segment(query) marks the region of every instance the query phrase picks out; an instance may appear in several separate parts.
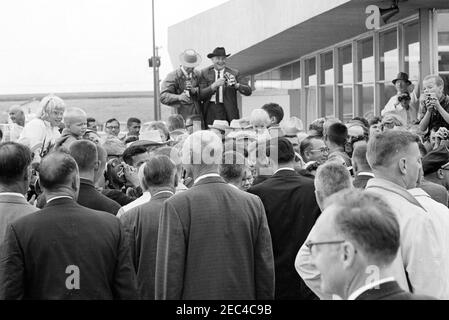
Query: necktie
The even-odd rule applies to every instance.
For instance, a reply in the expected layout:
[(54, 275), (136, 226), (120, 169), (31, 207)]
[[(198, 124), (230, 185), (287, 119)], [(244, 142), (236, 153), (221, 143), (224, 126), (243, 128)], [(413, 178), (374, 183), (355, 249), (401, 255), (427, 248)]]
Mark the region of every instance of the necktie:
[[(221, 91), (222, 87), (219, 87), (216, 93), (216, 102), (217, 104), (222, 102), (221, 97)], [(218, 71), (217, 72), (217, 80), (220, 79), (220, 73), (222, 72)]]

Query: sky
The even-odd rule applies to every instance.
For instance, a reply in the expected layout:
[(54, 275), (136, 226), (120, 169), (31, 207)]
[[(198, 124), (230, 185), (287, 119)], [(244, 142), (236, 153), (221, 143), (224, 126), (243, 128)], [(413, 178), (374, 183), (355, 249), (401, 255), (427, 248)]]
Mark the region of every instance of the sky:
[[(112, 91), (153, 91), (153, 72), (148, 66), (148, 59), (153, 55), (152, 40), (151, 0), (0, 0), (0, 94), (83, 92)], [(167, 28), (170, 26), (223, 3), (228, 0), (155, 0), (156, 45), (161, 47), (160, 52), (162, 63), (160, 71), (162, 80), (172, 69), (172, 65), (167, 52)]]

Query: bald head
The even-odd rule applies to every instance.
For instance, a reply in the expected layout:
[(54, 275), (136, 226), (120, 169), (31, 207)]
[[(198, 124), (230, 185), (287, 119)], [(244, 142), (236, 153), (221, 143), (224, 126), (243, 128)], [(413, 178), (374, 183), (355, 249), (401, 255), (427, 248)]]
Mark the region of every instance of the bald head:
[(54, 193), (63, 190), (69, 190), (75, 193), (79, 190), (79, 176), (78, 167), (74, 158), (70, 154), (63, 152), (57, 151), (49, 154), (41, 161), (39, 169), (39, 178), (41, 187), (48, 192)]
[(10, 107), (9, 111), (9, 115), (12, 122), (17, 124), (21, 126), (24, 126), (25, 122), (25, 114), (23, 108), (19, 105), (14, 105)]

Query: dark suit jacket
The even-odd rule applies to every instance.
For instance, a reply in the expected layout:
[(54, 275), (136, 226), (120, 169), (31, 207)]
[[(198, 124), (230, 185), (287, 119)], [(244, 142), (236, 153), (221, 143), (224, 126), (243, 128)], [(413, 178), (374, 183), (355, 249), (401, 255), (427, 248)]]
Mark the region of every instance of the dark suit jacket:
[(88, 208), (100, 211), (108, 212), (114, 215), (120, 210), (121, 206), (115, 201), (107, 197), (96, 190), (94, 184), (90, 181), (86, 179), (80, 178), (80, 187), (79, 194), (77, 202), (81, 205)]
[(438, 300), (435, 298), (423, 295), (418, 295), (412, 294), (401, 289), (396, 281), (391, 281), (380, 284), (378, 288), (374, 288), (366, 291), (356, 298), (356, 300)]
[(155, 300), (155, 280), (156, 258), (159, 223), (160, 212), (163, 205), (164, 201), (170, 198), (171, 194), (165, 192), (156, 195), (148, 202), (130, 210), (121, 216), (121, 220), (129, 236), (129, 240), (134, 268), (137, 274), (137, 280), (141, 298), (147, 300)]
[[(0, 299), (134, 299), (138, 297), (135, 277), (125, 233), (119, 219), (107, 213), (89, 209), (81, 206), (71, 199), (62, 198), (51, 201), (40, 211), (28, 215), (12, 223), (7, 230), (4, 246), (0, 253)], [(79, 289), (75, 286), (79, 278)]]
[(248, 192), (258, 195), (261, 199), (264, 205), (271, 234), (275, 261), (276, 283), (276, 299), (284, 300), (287, 299), (315, 299), (316, 297), (306, 285), (296, 271), (294, 266), (296, 255), (306, 239), (320, 213), (320, 211), (315, 199), (314, 188), (314, 184), (312, 179), (304, 177), (293, 171), (282, 170), (278, 172), (271, 177), (259, 184), (250, 188)]
[(165, 201), (160, 218), (156, 264), (156, 299), (210, 300), (233, 300), (272, 299), (274, 295), (274, 266), (271, 239), (263, 206), (259, 198), (229, 185), (220, 177), (210, 177), (199, 181), (191, 189), (177, 194)]
[[(226, 67), (224, 73), (228, 72), (233, 75), (234, 75), (237, 81), (240, 85), (238, 91), (233, 87), (228, 86), (224, 86), (223, 93), (223, 101), (229, 122), (235, 119), (240, 119), (239, 112), (237, 101), (237, 91), (246, 96), (250, 96), (252, 92), (251, 87), (247, 85), (243, 78), (240, 78), (239, 72), (237, 70)], [(205, 120), (208, 111), (208, 107), (210, 104), (210, 98), (217, 92), (212, 90), (211, 86), (215, 81), (215, 75), (214, 66), (209, 66), (209, 67), (201, 71), (200, 90), (200, 99), (203, 103), (203, 111)]]
[(356, 188), (361, 189), (365, 189), (366, 186), (368, 181), (373, 178), (373, 177), (366, 175), (358, 175), (354, 178), (353, 182), (353, 186)]

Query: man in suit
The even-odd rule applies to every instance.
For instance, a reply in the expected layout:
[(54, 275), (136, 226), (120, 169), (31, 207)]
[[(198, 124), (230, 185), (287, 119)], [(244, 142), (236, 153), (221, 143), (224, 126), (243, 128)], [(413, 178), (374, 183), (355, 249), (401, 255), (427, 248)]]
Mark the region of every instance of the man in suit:
[(98, 171), (101, 171), (100, 164), (98, 157), (97, 146), (92, 142), (88, 140), (81, 140), (72, 142), (69, 147), (70, 153), (78, 165), (80, 178), (80, 188), (77, 202), (81, 205), (88, 208), (96, 210), (108, 212), (114, 215), (120, 210), (121, 206), (113, 200), (105, 196), (95, 189), (95, 181), (99, 178)]
[(201, 57), (195, 50), (189, 49), (183, 52), (180, 56), (180, 67), (174, 71), (168, 74), (162, 83), (160, 98), (162, 103), (176, 109), (176, 113), (181, 115), (185, 119), (192, 115), (201, 114), (202, 110), (199, 97), (199, 85), (201, 73), (195, 69), (201, 62)]
[(236, 189), (225, 182), (218, 174), (218, 165), (221, 161), (223, 145), (217, 135), (209, 131), (198, 131), (189, 136), (183, 145), (182, 156), (183, 165), (192, 172), (195, 182), (193, 187), (166, 200), (161, 211), (156, 260), (156, 282), (155, 287), (156, 299), (211, 300), (265, 300), (274, 298), (274, 265), (271, 238), (262, 202), (255, 196)]
[(31, 170), (30, 166), (32, 158), (30, 149), (24, 145), (12, 142), (0, 143), (0, 246), (3, 242), (8, 224), (30, 213), (37, 211), (38, 209), (29, 204), (24, 196), (27, 192), (31, 175)]
[(391, 207), (379, 196), (374, 193), (358, 190), (344, 190), (327, 199), (328, 204), (314, 227), (314, 232), (306, 244), (311, 251), (312, 262), (321, 273), (321, 290), (325, 293), (335, 295), (346, 300), (425, 300), (434, 298), (422, 295), (414, 295), (403, 290), (396, 281), (393, 274), (389, 268), (397, 255), (400, 244), (400, 229), (399, 224)]
[(137, 280), (141, 298), (147, 300), (155, 300), (155, 276), (157, 244), (160, 212), (165, 200), (169, 199), (175, 193), (176, 166), (166, 155), (158, 155), (151, 158), (143, 164), (139, 172), (141, 183), (152, 195), (151, 200), (148, 202), (130, 210), (120, 218), (129, 236), (132, 259), (137, 275)]
[(138, 298), (135, 275), (132, 265), (125, 232), (119, 220), (107, 213), (85, 208), (76, 203), (79, 189), (79, 176), (77, 164), (69, 154), (61, 152), (54, 152), (44, 157), (40, 165), (39, 174), (41, 187), (46, 195), (47, 202), (45, 208), (15, 221), (8, 227), (3, 248), (0, 252), (0, 299), (47, 299), (134, 299)]
[(295, 256), (314, 224), (320, 213), (317, 203), (315, 199), (313, 180), (304, 177), (295, 172), (294, 168), (295, 164), (294, 160), (295, 154), (291, 143), (286, 137), (270, 139), (269, 158), (275, 169), (275, 174), (259, 184), (251, 188), (247, 191), (260, 197), (264, 205), (272, 239), (275, 262), (276, 280), (276, 299), (316, 299), (315, 295), (310, 291), (296, 272), (294, 266)]
[(366, 158), (367, 148), (367, 142), (363, 141), (359, 141), (354, 144), (354, 148), (352, 156), (352, 163), (355, 177), (353, 182), (354, 188), (364, 189), (367, 183), (370, 179), (374, 178), (374, 176)]
[(212, 60), (213, 65), (201, 71), (200, 92), (200, 98), (203, 103), (203, 113), (206, 124), (209, 125), (213, 124), (214, 120), (226, 120), (230, 123), (232, 120), (240, 118), (237, 102), (237, 91), (246, 96), (250, 96), (252, 92), (252, 88), (246, 84), (240, 76), (238, 71), (230, 68), (226, 66), (226, 59), (230, 56), (223, 47), (218, 47), (211, 53), (206, 56)]

